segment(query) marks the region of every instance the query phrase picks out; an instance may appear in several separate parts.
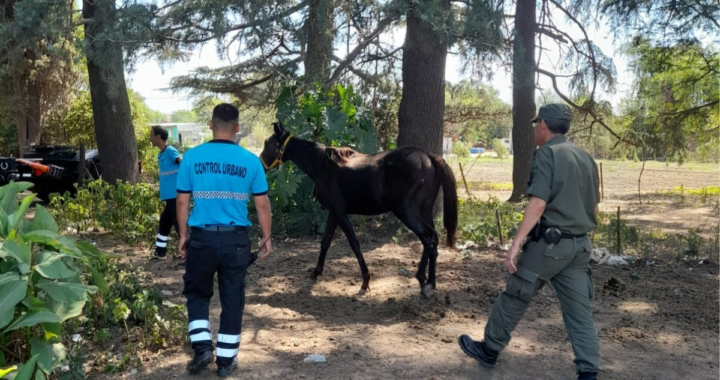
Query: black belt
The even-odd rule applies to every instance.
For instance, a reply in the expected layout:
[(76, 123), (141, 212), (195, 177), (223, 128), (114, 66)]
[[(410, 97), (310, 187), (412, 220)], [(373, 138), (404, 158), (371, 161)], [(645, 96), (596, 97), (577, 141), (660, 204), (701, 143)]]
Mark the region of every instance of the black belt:
[[(573, 234), (561, 233), (561, 239), (568, 239), (586, 237), (588, 233), (577, 234)], [(531, 240), (536, 242), (540, 240), (543, 236), (539, 236), (531, 236)]]
[(250, 227), (244, 226), (235, 226), (230, 225), (226, 226), (216, 226), (196, 227), (192, 227), (191, 230), (193, 232), (247, 232)]

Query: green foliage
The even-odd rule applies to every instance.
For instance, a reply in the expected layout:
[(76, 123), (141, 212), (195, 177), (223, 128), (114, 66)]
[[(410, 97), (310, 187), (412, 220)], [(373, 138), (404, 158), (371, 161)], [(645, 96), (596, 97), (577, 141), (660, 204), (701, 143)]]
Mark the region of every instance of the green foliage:
[(51, 200), (51, 211), (58, 221), (61, 228), (82, 231), (102, 229), (111, 233), (115, 237), (132, 244), (150, 241), (156, 233), (160, 214), (164, 206), (159, 198), (157, 188), (144, 183), (133, 185), (119, 181), (114, 186), (101, 180), (86, 183), (83, 187), (79, 188), (75, 197), (66, 194), (62, 196), (54, 195)]
[(483, 247), (487, 246), (490, 240), (499, 242), (498, 226), (495, 212), (497, 211), (500, 221), (500, 229), (505, 242), (509, 242), (515, 234), (522, 218), (522, 212), (518, 211), (515, 205), (501, 201), (497, 198), (493, 196), (486, 202), (471, 200), (460, 200), (458, 212), (458, 241), (464, 241), (469, 240)]
[[(644, 227), (629, 225), (626, 220), (622, 219), (618, 222), (616, 214), (612, 212), (601, 212), (598, 217), (598, 225), (593, 234), (593, 242), (596, 247), (606, 247), (614, 253), (625, 255), (635, 255), (645, 259), (664, 259), (671, 262), (684, 259), (688, 257), (716, 257), (718, 253), (718, 248), (716, 240), (703, 237), (700, 230), (695, 228), (688, 230), (688, 234), (664, 233)], [(717, 221), (710, 231), (717, 236), (718, 226)], [(618, 229), (620, 233), (620, 250), (617, 246)]]
[(508, 150), (503, 144), (501, 140), (498, 139), (494, 139), (492, 143), (491, 149), (496, 153), (497, 157), (497, 158), (502, 159), (507, 158), (509, 154)]
[(18, 144), (17, 129), (14, 124), (3, 124), (0, 120), (0, 155), (7, 157), (16, 155), (18, 151)]
[(500, 99), (498, 91), (490, 86), (476, 81), (464, 81), (454, 85), (446, 85), (446, 99), (444, 119), (446, 124), (445, 131), (453, 136), (460, 136), (468, 143), (481, 142), (488, 147), (493, 139), (507, 137), (512, 127), (511, 107)]
[[(104, 280), (88, 273), (96, 273), (97, 269), (110, 255), (100, 251), (92, 245), (58, 234), (57, 225), (50, 214), (39, 204), (32, 223), (24, 218), (34, 194), (27, 196), (18, 205), (17, 197), (19, 193), (30, 188), (32, 184), (11, 182), (0, 188), (0, 238), (3, 244), (0, 250), (0, 342), (10, 342), (4, 347), (11, 352), (25, 352), (25, 363), (15, 375), (15, 379), (40, 378), (50, 374), (67, 359), (67, 351), (64, 343), (63, 324), (78, 317), (91, 295), (108, 290)], [(17, 334), (18, 330), (25, 334)]]
[(470, 156), (470, 149), (467, 144), (461, 141), (458, 141), (453, 143), (452, 149), (452, 153), (458, 156), (459, 157), (465, 158)]
[(140, 348), (157, 348), (166, 347), (171, 344), (182, 344), (187, 338), (187, 312), (184, 306), (173, 304), (167, 301), (163, 301), (157, 285), (153, 284), (153, 276), (139, 268), (133, 268), (113, 263), (109, 263), (100, 268), (108, 279), (109, 285), (104, 297), (108, 302), (94, 303), (88, 313), (92, 318), (92, 327), (101, 341), (106, 337), (108, 328), (118, 325), (122, 326), (129, 342), (134, 338), (133, 331), (141, 331), (141, 341), (129, 351), (133, 352)]
[(170, 121), (177, 123), (193, 123), (197, 121), (198, 117), (193, 111), (189, 110), (178, 110), (170, 113)]
[(712, 162), (716, 163), (720, 162), (720, 141), (717, 139), (710, 139), (709, 141), (699, 146), (696, 151), (696, 159), (701, 162)]
[[(363, 106), (362, 98), (354, 92), (352, 86), (345, 87), (339, 85), (328, 91), (305, 92), (301, 95), (296, 93), (297, 87), (286, 87), (276, 101), (278, 106), (277, 119), (283, 122), (287, 130), (298, 137), (334, 146), (348, 146), (364, 153), (374, 153), (379, 151), (370, 110)], [(313, 182), (291, 163), (285, 163), (277, 170), (268, 172), (269, 194), (272, 204), (274, 233), (306, 234), (323, 233), (327, 211), (323, 211), (313, 195)]]

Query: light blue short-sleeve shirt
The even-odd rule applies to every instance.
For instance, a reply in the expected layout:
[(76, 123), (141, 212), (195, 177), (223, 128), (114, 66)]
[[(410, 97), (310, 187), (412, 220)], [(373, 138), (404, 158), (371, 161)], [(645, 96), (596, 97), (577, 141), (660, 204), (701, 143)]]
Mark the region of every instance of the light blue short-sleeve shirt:
[(211, 140), (187, 151), (181, 163), (177, 179), (177, 193), (190, 193), (195, 204), (187, 224), (192, 227), (202, 227), (219, 225), (224, 226), (232, 225), (251, 226), (248, 216), (247, 205), (251, 196), (265, 195), (269, 190), (264, 170), (258, 156), (229, 140)]
[(177, 194), (176, 186), (177, 180), (177, 176), (180, 164), (175, 161), (181, 156), (176, 148), (168, 144), (165, 149), (158, 154), (159, 172), (159, 191), (161, 200), (175, 199)]

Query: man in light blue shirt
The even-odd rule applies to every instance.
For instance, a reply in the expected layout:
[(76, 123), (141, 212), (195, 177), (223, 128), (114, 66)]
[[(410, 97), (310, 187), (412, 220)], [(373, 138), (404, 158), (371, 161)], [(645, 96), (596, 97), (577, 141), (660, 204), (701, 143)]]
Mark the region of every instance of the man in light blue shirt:
[(174, 226), (177, 232), (180, 232), (177, 222), (176, 213), (176, 187), (177, 175), (182, 159), (182, 157), (176, 148), (167, 143), (168, 133), (165, 129), (159, 126), (155, 126), (151, 128), (150, 138), (152, 145), (157, 147), (161, 150), (158, 155), (159, 173), (159, 187), (160, 199), (165, 202), (165, 207), (160, 217), (159, 227), (159, 231), (156, 237), (156, 248), (152, 258), (159, 260), (166, 260), (167, 246), (171, 229)]
[[(179, 249), (181, 257), (186, 257), (186, 267), (183, 293), (187, 300), (190, 342), (195, 353), (187, 368), (190, 373), (198, 373), (213, 361), (213, 345), (209, 319), (209, 306), (213, 291), (214, 274), (218, 273), (218, 285), (222, 309), (216, 347), (217, 374), (221, 377), (230, 376), (237, 367), (237, 355), (240, 347), (242, 318), (245, 302), (245, 276), (255, 257), (251, 253), (251, 244), (248, 230), (251, 225), (248, 215), (247, 204), (253, 196), (263, 237), (260, 246), (263, 260), (270, 252), (271, 210), (265, 173), (259, 157), (236, 144), (234, 140), (239, 128), (239, 110), (232, 105), (224, 103), (215, 107), (210, 125), (214, 139), (188, 151), (180, 166), (177, 181), (178, 222), (180, 227), (180, 238)], [(194, 201), (194, 207), (190, 216), (188, 208), (191, 195)], [(188, 235), (188, 224), (192, 233)]]

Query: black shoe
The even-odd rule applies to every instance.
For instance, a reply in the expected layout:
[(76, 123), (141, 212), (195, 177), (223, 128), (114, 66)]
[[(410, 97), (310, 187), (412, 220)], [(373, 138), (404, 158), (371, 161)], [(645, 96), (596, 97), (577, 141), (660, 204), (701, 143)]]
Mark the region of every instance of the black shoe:
[(158, 254), (158, 252), (156, 251), (152, 254), (151, 259), (154, 260), (158, 260), (162, 261), (167, 260), (167, 256), (165, 254), (163, 255)]
[(499, 354), (487, 348), (484, 342), (475, 342), (470, 336), (463, 334), (458, 339), (459, 344), (464, 353), (478, 361), (481, 366), (490, 369), (494, 368)]
[(196, 352), (191, 362), (188, 363), (187, 368), (188, 371), (193, 374), (196, 374), (200, 372), (208, 365), (213, 362), (213, 358), (212, 351), (203, 351), (201, 352)]
[(217, 375), (222, 378), (225, 378), (233, 374), (233, 373), (238, 366), (238, 361), (236, 356), (232, 361), (230, 365), (226, 366), (220, 366), (218, 365)]
[(578, 380), (596, 380), (597, 378), (597, 373), (591, 372), (579, 372), (578, 376)]

